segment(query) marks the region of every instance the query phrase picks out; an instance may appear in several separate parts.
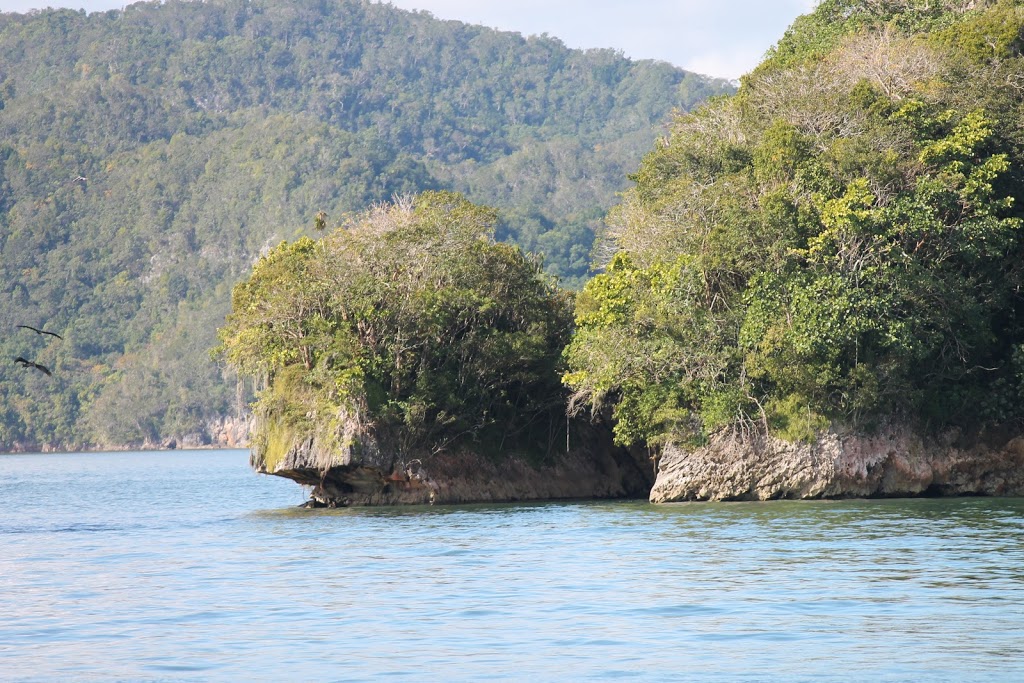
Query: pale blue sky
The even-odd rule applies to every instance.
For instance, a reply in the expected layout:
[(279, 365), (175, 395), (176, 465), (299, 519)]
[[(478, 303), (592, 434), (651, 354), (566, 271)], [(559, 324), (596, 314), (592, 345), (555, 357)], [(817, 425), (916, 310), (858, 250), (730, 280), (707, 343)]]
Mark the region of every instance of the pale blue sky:
[[(406, 9), (424, 9), (443, 19), (454, 19), (530, 34), (546, 33), (559, 38), (569, 46), (578, 48), (607, 47), (621, 49), (628, 57), (661, 59), (690, 70), (715, 76), (736, 78), (753, 68), (796, 16), (813, 8), (815, 0), (391, 0), (391, 4)], [(123, 0), (0, 0), (0, 11), (22, 12), (47, 6), (80, 8), (91, 11), (121, 8), (130, 3)]]

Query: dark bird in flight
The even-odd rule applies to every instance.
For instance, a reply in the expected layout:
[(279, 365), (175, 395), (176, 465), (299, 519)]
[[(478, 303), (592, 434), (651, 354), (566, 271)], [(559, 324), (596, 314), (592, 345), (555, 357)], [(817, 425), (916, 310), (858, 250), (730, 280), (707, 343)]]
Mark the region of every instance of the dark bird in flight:
[(33, 327), (25, 325), (18, 325), (15, 327), (28, 329), (33, 331), (40, 335), (50, 335), (60, 339), (64, 338), (59, 334), (43, 330), (37, 329)]
[(44, 365), (20, 357), (15, 358), (15, 362), (19, 364), (23, 367), (32, 367), (44, 373), (49, 376), (52, 376), (52, 372)]

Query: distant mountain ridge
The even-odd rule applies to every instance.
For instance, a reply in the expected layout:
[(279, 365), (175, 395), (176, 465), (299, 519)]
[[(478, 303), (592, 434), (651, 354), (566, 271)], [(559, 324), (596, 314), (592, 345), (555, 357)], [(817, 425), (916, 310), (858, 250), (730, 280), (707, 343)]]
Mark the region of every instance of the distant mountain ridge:
[[(229, 290), (264, 248), (307, 232), (320, 211), (332, 225), (349, 213), (400, 193), (451, 188), (502, 210), (501, 236), (546, 255), (549, 270), (573, 285), (585, 279), (595, 229), (673, 109), (688, 109), (709, 96), (732, 90), (728, 82), (692, 75), (665, 63), (632, 61), (611, 50), (570, 50), (554, 38), (515, 35), (358, 0), (213, 0), (202, 2), (137, 3), (121, 11), (87, 13), (67, 10), (0, 15), (0, 315), (2, 355), (31, 358), (53, 369), (53, 378), (0, 363), (0, 450), (208, 442), (211, 423), (239, 411), (246, 393), (209, 360), (208, 349), (229, 305)], [(18, 333), (19, 322), (61, 332), (63, 340)]]

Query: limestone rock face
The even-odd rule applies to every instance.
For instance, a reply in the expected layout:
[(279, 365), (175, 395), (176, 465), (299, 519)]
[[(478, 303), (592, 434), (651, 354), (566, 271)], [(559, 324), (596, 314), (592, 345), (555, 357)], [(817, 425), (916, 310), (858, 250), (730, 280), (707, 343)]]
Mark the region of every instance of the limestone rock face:
[(207, 426), (211, 443), (219, 447), (232, 448), (246, 448), (248, 444), (248, 435), (251, 424), (251, 419), (248, 415), (244, 417), (224, 417), (211, 421)]
[(812, 443), (793, 444), (769, 436), (743, 440), (722, 435), (701, 448), (685, 450), (677, 446), (665, 447), (659, 461), (656, 480), (649, 497), (652, 502), (707, 500), (750, 500), (912, 496), (919, 495), (1024, 495), (1024, 436), (992, 433), (966, 437), (954, 429), (936, 437), (926, 437), (905, 426), (887, 426), (870, 435), (828, 431)]
[(653, 468), (646, 456), (613, 446), (610, 430), (589, 426), (573, 435), (577, 443), (568, 451), (555, 445), (550, 453), (529, 455), (505, 452), (491, 455), (464, 448), (432, 454), (389, 447), (361, 429), (358, 439), (347, 448), (324, 448), (312, 437), (292, 438), (284, 453), (271, 456), (257, 445), (252, 447), (251, 464), (258, 472), (289, 478), (312, 488), (311, 504), (316, 506), (445, 504), (586, 498), (647, 497), (653, 480)]

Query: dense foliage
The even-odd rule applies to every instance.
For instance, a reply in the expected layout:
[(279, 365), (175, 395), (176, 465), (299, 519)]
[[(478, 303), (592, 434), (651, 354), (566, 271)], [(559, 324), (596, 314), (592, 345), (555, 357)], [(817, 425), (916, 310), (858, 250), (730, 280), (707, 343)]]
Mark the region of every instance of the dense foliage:
[(439, 450), (469, 441), (487, 443), (495, 449), (545, 438), (564, 423), (564, 394), (557, 365), (571, 330), (571, 299), (542, 270), (539, 262), (512, 245), (493, 242), (496, 213), (470, 203), (460, 195), (434, 192), (373, 209), (317, 242), (307, 237), (280, 245), (258, 261), (250, 278), (235, 287), (232, 312), (220, 333), (223, 355), (240, 372), (265, 379), (256, 408), (262, 429), (254, 437), (265, 442), (282, 426), (331, 444), (355, 438), (370, 425), (405, 450)]
[[(6, 363), (0, 364), (0, 449), (130, 444), (188, 435), (205, 438), (209, 422), (244, 406), (232, 375), (223, 376), (206, 353), (228, 308), (231, 286), (248, 272), (261, 250), (307, 232), (320, 211), (333, 221), (397, 194), (450, 187), (503, 210), (497, 236), (545, 255), (546, 268), (571, 285), (583, 281), (595, 227), (669, 113), (728, 87), (661, 63), (633, 62), (609, 50), (571, 51), (555, 39), (498, 32), (359, 0), (171, 0), (133, 4), (123, 10), (88, 14), (67, 10), (0, 15), (0, 325), (0, 356), (36, 359), (54, 369), (53, 378)], [(57, 330), (64, 341), (15, 330), (17, 322)]]
[(980, 425), (1024, 417), (1024, 224), (1024, 3), (1007, 1), (824, 0), (813, 13), (799, 19), (734, 97), (717, 99), (694, 113), (676, 118), (670, 137), (645, 158), (609, 229), (607, 270), (587, 284), (576, 301), (577, 334), (567, 352), (576, 404), (614, 405), (620, 442), (699, 441), (720, 428), (770, 430), (790, 440), (810, 438), (827, 424), (863, 425), (895, 414), (931, 425)]

